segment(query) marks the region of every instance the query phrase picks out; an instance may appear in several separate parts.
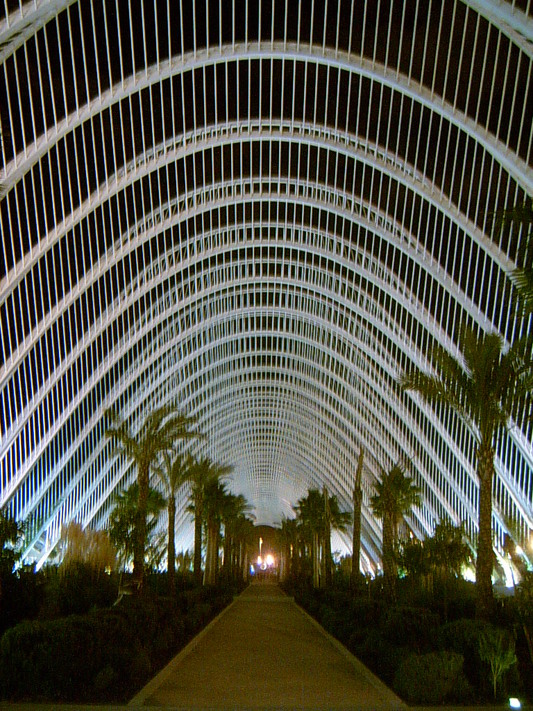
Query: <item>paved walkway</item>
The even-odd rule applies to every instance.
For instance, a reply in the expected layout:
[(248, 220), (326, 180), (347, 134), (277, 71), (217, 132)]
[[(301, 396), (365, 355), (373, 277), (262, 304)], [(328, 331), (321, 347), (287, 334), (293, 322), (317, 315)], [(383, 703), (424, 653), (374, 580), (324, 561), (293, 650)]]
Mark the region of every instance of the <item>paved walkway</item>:
[(341, 645), (332, 638), (274, 584), (252, 584), (243, 593), (130, 702), (129, 706), (183, 709), (214, 709), (238, 711), (243, 709), (324, 710), (356, 709), (388, 710), (408, 708), (399, 699)]
[[(254, 584), (249, 587), (177, 655), (128, 705), (12, 704), (0, 701), (0, 711), (132, 711), (159, 711), (166, 708), (175, 711), (258, 711), (333, 711), (342, 710), (405, 711), (445, 711), (445, 707), (407, 707), (362, 664), (326, 632), (274, 584)], [(507, 711), (509, 704), (497, 706), (461, 707), (461, 711)], [(533, 707), (523, 706), (521, 711), (533, 711)], [(457, 711), (457, 707), (447, 707), (449, 711)]]

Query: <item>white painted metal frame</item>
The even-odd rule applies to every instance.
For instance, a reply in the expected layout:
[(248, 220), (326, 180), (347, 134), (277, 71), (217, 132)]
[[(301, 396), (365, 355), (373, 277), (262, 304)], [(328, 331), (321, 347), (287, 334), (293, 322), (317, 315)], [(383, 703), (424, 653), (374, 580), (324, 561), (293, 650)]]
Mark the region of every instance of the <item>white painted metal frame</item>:
[[(532, 30), (529, 2), (447, 1), (422, 13), (417, 2), (314, 1), (311, 8), (284, 0), (182, 0), (178, 3), (115, 0), (13, 3), (6, 0), (0, 27), (0, 115), (2, 134), (0, 293), (0, 504), (31, 523), (25, 556), (43, 565), (56, 543), (63, 523), (75, 518), (85, 525), (104, 526), (115, 494), (134, 475), (126, 462), (113, 460), (103, 436), (105, 406), (121, 410), (134, 428), (155, 402), (176, 401), (198, 418), (209, 437), (200, 447), (213, 458), (235, 465), (234, 488), (250, 498), (260, 523), (276, 523), (309, 487), (325, 484), (349, 506), (356, 455), (365, 446), (363, 567), (379, 566), (380, 530), (368, 507), (379, 465), (388, 466), (403, 454), (412, 457), (425, 502), (409, 522), (416, 535), (426, 535), (444, 514), (464, 522), (475, 536), (477, 496), (472, 434), (453, 416), (440, 413), (399, 392), (394, 379), (411, 361), (422, 365), (434, 342), (455, 351), (458, 322), (501, 332), (508, 340), (528, 327), (511, 317), (509, 272), (516, 263), (521, 234), (494, 234), (490, 213), (533, 193), (531, 106)], [(495, 522), (498, 545), (511, 517), (525, 543), (533, 528), (532, 430), (512, 431), (498, 447)], [(189, 546), (192, 532), (182, 491), (177, 521), (180, 546)]]

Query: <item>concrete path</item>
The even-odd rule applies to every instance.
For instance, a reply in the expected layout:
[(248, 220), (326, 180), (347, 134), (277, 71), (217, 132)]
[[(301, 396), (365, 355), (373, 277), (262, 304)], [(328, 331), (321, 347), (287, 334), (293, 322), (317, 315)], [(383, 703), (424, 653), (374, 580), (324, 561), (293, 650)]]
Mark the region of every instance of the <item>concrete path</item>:
[(321, 710), (356, 709), (388, 710), (408, 708), (391, 691), (341, 645), (329, 635), (274, 584), (252, 584), (130, 702), (129, 706), (181, 709), (215, 709), (236, 711), (246, 709)]

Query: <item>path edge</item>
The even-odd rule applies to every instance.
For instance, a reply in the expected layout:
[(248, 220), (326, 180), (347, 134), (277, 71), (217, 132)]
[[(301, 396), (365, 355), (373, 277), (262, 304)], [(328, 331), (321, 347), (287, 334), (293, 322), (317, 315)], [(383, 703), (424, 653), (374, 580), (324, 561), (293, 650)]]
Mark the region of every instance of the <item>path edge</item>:
[(412, 708), (403, 701), (362, 662), (354, 655), (338, 640), (333, 636), (314, 618), (303, 608), (293, 600), (293, 603), (300, 613), (311, 622), (314, 626), (355, 669), (358, 673), (368, 681), (378, 692), (384, 696), (384, 700), (396, 705), (398, 709), (406, 710)]
[(127, 707), (138, 707), (143, 706), (147, 698), (154, 694), (157, 690), (175, 670), (185, 657), (186, 657), (193, 651), (203, 638), (211, 629), (237, 602), (239, 595), (237, 595), (230, 604), (229, 604), (204, 627), (198, 634), (194, 636), (180, 652), (175, 656), (127, 703)]

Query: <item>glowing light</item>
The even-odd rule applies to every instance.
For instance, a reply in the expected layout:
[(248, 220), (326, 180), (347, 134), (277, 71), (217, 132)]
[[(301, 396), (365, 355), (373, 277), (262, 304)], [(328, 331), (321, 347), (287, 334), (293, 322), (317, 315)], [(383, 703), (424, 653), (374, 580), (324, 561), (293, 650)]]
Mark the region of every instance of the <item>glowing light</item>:
[(512, 567), (512, 563), (507, 560), (502, 558), (500, 562), (505, 575), (505, 584), (507, 588), (513, 588), (515, 584)]
[(519, 546), (517, 544), (515, 551), (516, 549), (516, 554), (521, 556), (522, 554), (523, 556), (523, 549)]
[(265, 561), (267, 565), (267, 566), (272, 567), (274, 564), (274, 559), (272, 555), (270, 554), (269, 553), (266, 557)]
[(470, 567), (465, 567), (462, 572), (463, 576), (464, 579), (471, 582), (475, 582), (476, 578), (475, 576), (475, 572), (474, 568)]
[(512, 698), (509, 698), (509, 704), (510, 708), (519, 709), (521, 708), (521, 703), (519, 699), (514, 697), (510, 697)]
[(257, 563), (260, 567), (262, 565), (263, 561), (262, 557), (260, 554), (257, 559)]

